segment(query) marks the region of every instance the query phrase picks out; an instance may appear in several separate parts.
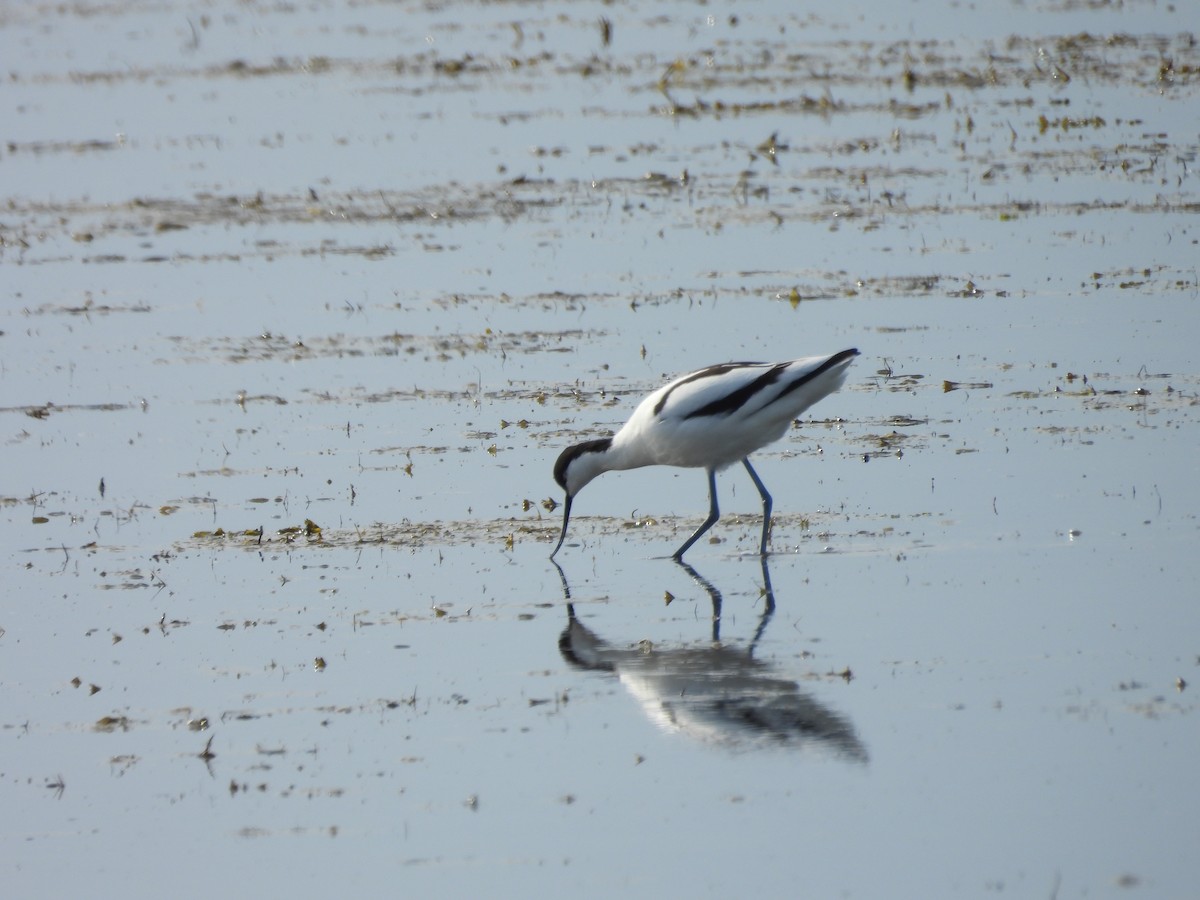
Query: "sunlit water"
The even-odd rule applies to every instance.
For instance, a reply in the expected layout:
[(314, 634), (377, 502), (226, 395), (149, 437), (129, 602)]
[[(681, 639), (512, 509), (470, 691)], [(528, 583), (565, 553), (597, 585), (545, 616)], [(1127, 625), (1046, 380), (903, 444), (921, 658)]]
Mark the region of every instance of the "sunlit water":
[[(0, 13), (5, 92), (0, 389), (5, 604), (0, 615), (0, 801), (7, 811), (0, 860), (12, 896), (121, 892), (140, 896), (429, 894), (703, 896), (1189, 896), (1194, 890), (1197, 520), (1196, 52), (1184, 3), (848, 6), (359, 5), (64, 8), (25, 4)], [(776, 503), (771, 557), (759, 563), (759, 496), (738, 466), (718, 477), (724, 519), (679, 568), (668, 558), (708, 509), (702, 472), (652, 469), (607, 475), (578, 496), (559, 570), (547, 561), (562, 513), (549, 468), (563, 445), (618, 428), (641, 394), (681, 371), (728, 359), (784, 359), (850, 347), (862, 350), (846, 386), (755, 462)]]

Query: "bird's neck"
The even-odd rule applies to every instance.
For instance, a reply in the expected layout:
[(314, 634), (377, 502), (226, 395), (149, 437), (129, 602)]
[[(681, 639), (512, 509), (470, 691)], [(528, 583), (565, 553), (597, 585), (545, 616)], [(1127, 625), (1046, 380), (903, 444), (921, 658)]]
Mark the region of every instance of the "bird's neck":
[(657, 462), (648, 451), (644, 441), (628, 440), (628, 436), (623, 429), (615, 435), (607, 452), (603, 454), (603, 470), (623, 470), (642, 467)]
[(605, 451), (583, 453), (572, 463), (571, 486), (571, 493), (577, 493), (595, 478), (607, 471), (630, 469), (651, 464), (652, 460), (648, 458), (636, 446), (622, 441), (618, 433)]

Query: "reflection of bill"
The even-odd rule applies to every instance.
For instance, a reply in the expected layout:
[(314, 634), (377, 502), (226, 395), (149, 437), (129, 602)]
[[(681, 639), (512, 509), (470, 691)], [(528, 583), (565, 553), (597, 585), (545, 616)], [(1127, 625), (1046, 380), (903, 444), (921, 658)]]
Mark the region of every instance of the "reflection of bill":
[(578, 619), (573, 603), (567, 603), (568, 623), (558, 642), (564, 659), (580, 668), (610, 672), (638, 699), (648, 717), (658, 725), (702, 741), (746, 748), (758, 746), (818, 747), (855, 762), (866, 762), (868, 756), (850, 721), (802, 690), (796, 682), (783, 677), (768, 663), (754, 659), (753, 650), (773, 612), (774, 604), (767, 579), (767, 604), (757, 632), (747, 648), (724, 646), (719, 641), (720, 594), (711, 584), (684, 565), (709, 592), (714, 604), (714, 640), (711, 646), (665, 647), (644, 642), (623, 648), (607, 643)]

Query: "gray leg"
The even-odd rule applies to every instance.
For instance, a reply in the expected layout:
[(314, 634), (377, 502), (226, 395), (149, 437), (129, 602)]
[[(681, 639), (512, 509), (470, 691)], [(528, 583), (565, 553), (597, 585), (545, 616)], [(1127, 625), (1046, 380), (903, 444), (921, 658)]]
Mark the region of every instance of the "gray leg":
[(763, 612), (753, 637), (747, 649), (747, 656), (752, 655), (755, 649), (775, 611), (775, 600), (769, 572), (767, 556), (762, 554), (760, 561), (764, 585), (765, 602)]
[(677, 561), (682, 561), (683, 554), (718, 520), (719, 514), (715, 478), (715, 470), (707, 470), (709, 483), (710, 503), (710, 512), (708, 518), (701, 525), (676, 552), (672, 557)]
[(772, 499), (747, 457), (742, 460), (744, 466), (754, 483), (762, 499), (763, 507), (763, 522), (762, 537), (760, 549), (760, 555), (767, 555), (767, 543), (770, 529), (772, 506)]
[[(675, 561), (689, 574), (689, 576), (709, 594), (712, 604), (712, 639), (714, 643), (720, 642), (720, 630), (723, 599), (721, 593), (708, 579), (701, 575), (689, 564), (676, 557)], [(765, 568), (765, 557), (763, 563)]]

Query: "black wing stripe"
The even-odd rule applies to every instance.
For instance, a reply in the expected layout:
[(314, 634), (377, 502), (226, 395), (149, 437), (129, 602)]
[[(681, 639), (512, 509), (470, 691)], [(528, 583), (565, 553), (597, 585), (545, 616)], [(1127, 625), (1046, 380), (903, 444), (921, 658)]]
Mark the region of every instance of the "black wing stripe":
[(828, 360), (812, 372), (785, 387), (779, 396), (783, 397), (824, 373), (846, 362), (859, 354), (857, 349), (851, 348), (833, 355)]
[(778, 380), (787, 367), (787, 363), (781, 363), (771, 367), (761, 375), (745, 386), (713, 401), (706, 405), (687, 414), (684, 419), (731, 414), (744, 406), (748, 401)]
[[(709, 416), (729, 415), (739, 410), (763, 390), (775, 383), (791, 363), (781, 363), (771, 367), (761, 376), (749, 384), (686, 415), (685, 419)], [(787, 384), (772, 401), (778, 400), (858, 355), (857, 349), (847, 349), (832, 356), (815, 369)]]
[(730, 362), (711, 366), (693, 373), (679, 380), (670, 390), (666, 391), (655, 406), (654, 411), (656, 416), (660, 414), (666, 405), (673, 391), (682, 386), (701, 379), (719, 376), (736, 369), (762, 366), (767, 364), (756, 362)]

